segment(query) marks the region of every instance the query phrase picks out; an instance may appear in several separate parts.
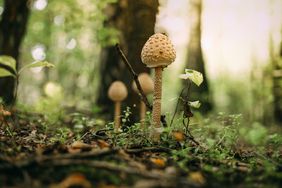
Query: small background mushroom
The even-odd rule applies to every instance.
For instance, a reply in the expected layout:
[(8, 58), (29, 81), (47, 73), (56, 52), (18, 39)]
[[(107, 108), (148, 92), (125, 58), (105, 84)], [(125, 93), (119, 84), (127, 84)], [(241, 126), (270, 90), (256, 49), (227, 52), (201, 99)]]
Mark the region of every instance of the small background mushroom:
[(123, 82), (119, 81), (114, 81), (109, 88), (108, 92), (108, 96), (111, 100), (115, 102), (115, 106), (114, 121), (114, 128), (117, 132), (120, 127), (120, 123), (121, 105), (121, 101), (122, 101), (126, 98), (128, 94), (127, 89)]
[[(153, 92), (154, 90), (154, 83), (152, 79), (149, 74), (145, 73), (142, 73), (138, 75), (138, 79), (140, 83), (142, 89), (145, 95), (147, 95)], [(141, 127), (144, 128), (145, 124), (146, 110), (146, 106), (145, 104), (141, 99), (140, 104), (140, 117)], [(139, 91), (136, 85), (135, 81), (133, 81), (132, 86), (132, 87), (135, 92), (139, 93)]]

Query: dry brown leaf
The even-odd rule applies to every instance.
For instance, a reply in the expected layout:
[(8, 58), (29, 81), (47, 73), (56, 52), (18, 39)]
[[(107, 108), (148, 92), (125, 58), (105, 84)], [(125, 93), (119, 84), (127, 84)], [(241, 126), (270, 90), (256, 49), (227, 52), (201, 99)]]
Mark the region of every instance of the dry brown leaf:
[(11, 116), (11, 112), (3, 110), (3, 112), (2, 110), (3, 116)]
[(11, 112), (10, 111), (6, 111), (3, 106), (4, 105), (0, 105), (0, 115), (7, 116), (11, 116)]
[(166, 161), (164, 159), (160, 158), (150, 158), (150, 160), (156, 167), (160, 167), (161, 168), (165, 167), (166, 163)]
[(72, 174), (66, 177), (63, 181), (58, 184), (50, 186), (50, 188), (67, 188), (76, 186), (76, 187), (78, 186), (84, 188), (90, 188), (92, 187), (91, 183), (87, 180), (83, 174), (77, 173), (73, 173), (75, 174)]
[(192, 181), (199, 184), (204, 184), (205, 183), (205, 179), (202, 174), (201, 172), (191, 172), (190, 174), (189, 172), (188, 178)]
[(75, 153), (79, 153), (83, 150), (79, 149), (73, 149), (72, 147), (68, 146), (67, 149), (68, 153), (74, 154)]
[(71, 144), (72, 149), (90, 149), (93, 147), (91, 145), (84, 143), (81, 141), (76, 141)]
[(103, 140), (99, 139), (97, 141), (98, 146), (102, 149), (105, 148), (109, 148), (110, 146), (110, 144)]

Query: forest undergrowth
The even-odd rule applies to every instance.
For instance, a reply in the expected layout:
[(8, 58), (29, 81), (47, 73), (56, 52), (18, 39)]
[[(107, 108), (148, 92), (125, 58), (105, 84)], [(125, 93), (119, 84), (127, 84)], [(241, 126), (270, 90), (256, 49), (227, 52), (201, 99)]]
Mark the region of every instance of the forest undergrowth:
[[(102, 119), (92, 114), (74, 113), (68, 113), (60, 117), (58, 121), (50, 123), (47, 115), (20, 111), (7, 111), (2, 108), (0, 139), (0, 187), (112, 187), (228, 187), (280, 187), (282, 178), (282, 168), (281, 164), (282, 144), (281, 129), (276, 127), (266, 128), (258, 123), (248, 124), (241, 115), (230, 115), (221, 113), (204, 118), (195, 116), (193, 121), (189, 122), (189, 133), (183, 125), (183, 117), (176, 117), (174, 123), (165, 127), (161, 136), (161, 141), (157, 143), (152, 142), (149, 138), (150, 127), (141, 130), (139, 122), (129, 127), (123, 127), (118, 133), (113, 130), (113, 123), (107, 123)], [(122, 122), (125, 123), (130, 115), (130, 108), (123, 112)]]

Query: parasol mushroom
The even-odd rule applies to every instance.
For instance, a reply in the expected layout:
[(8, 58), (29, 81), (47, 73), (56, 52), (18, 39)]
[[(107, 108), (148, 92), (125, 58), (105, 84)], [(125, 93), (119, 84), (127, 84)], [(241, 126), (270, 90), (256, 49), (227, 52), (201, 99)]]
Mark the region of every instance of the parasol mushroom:
[(108, 96), (111, 100), (115, 102), (114, 122), (114, 128), (116, 132), (117, 132), (120, 127), (120, 123), (121, 105), (121, 101), (122, 101), (126, 98), (128, 93), (127, 90), (127, 89), (123, 82), (119, 81), (114, 81), (109, 88), (108, 92)]
[[(140, 83), (142, 89), (145, 95), (147, 95), (153, 92), (154, 88), (154, 83), (152, 79), (149, 74), (146, 73), (142, 73), (138, 75), (138, 79)], [(140, 104), (140, 117), (141, 127), (145, 128), (144, 127), (145, 123), (146, 105), (145, 104), (141, 99)], [(139, 93), (139, 91), (137, 87), (135, 82), (133, 80), (132, 86), (133, 90), (137, 93)]]
[(176, 56), (176, 52), (174, 48), (174, 47), (169, 39), (166, 35), (159, 33), (155, 33), (157, 34), (152, 35), (145, 44), (142, 50), (141, 55), (142, 62), (147, 65), (147, 67), (156, 69), (155, 70), (154, 89), (153, 102), (152, 123), (155, 129), (153, 135), (151, 136), (153, 136), (155, 140), (159, 140), (160, 134), (159, 128), (160, 130), (161, 126), (160, 127), (161, 108), (162, 84), (162, 73), (163, 69), (169, 65), (175, 60)]

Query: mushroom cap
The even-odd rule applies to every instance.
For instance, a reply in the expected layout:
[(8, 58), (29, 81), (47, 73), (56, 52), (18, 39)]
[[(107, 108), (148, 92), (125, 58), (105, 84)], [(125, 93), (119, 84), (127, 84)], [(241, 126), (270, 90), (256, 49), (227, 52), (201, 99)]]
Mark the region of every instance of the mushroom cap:
[[(142, 73), (138, 75), (138, 79), (140, 83), (141, 87), (144, 92), (145, 95), (147, 95), (153, 92), (154, 90), (154, 83), (152, 79), (149, 74), (145, 73)], [(136, 85), (135, 81), (133, 81), (132, 85), (132, 89), (136, 92), (138, 93), (139, 91)]]
[(122, 101), (126, 98), (128, 94), (127, 89), (123, 82), (119, 81), (116, 81), (112, 83), (109, 88), (108, 92), (108, 96), (111, 100), (116, 102), (117, 101)]
[(175, 60), (176, 56), (176, 52), (173, 45), (169, 39), (166, 35), (160, 33), (156, 33), (149, 38), (143, 47), (141, 54), (141, 59), (143, 63), (147, 65), (147, 67), (151, 68), (158, 67), (165, 67), (172, 63)]

